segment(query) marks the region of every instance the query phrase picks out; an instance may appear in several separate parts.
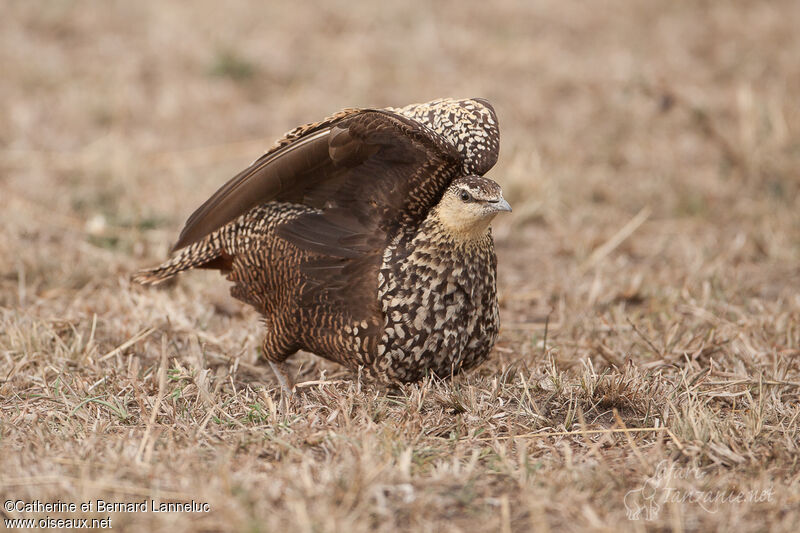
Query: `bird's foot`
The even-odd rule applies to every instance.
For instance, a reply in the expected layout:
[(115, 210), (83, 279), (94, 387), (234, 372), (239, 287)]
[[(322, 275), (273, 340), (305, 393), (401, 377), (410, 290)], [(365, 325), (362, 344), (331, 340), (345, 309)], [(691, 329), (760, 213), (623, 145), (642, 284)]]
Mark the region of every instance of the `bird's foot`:
[(288, 366), (285, 362), (275, 363), (269, 360), (269, 364), (275, 375), (281, 387), (282, 394), (287, 406), (293, 397), (294, 384), (289, 371)]

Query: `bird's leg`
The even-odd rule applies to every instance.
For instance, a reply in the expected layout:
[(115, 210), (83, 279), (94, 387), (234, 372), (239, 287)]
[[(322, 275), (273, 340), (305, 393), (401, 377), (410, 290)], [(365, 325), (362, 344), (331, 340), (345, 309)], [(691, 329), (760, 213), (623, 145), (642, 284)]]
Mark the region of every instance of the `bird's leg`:
[(288, 402), (293, 398), (293, 390), (294, 384), (290, 374), (288, 366), (286, 362), (275, 363), (269, 360), (269, 364), (275, 375), (281, 387), (282, 392)]

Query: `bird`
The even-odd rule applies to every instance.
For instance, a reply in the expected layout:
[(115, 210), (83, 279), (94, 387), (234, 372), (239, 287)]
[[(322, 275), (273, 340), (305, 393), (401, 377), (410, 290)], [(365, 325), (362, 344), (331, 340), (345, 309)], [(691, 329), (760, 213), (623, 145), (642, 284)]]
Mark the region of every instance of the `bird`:
[(217, 269), (232, 282), (231, 296), (254, 307), (262, 316), (265, 333), (261, 351), (289, 397), (293, 386), (286, 360), (303, 349), (381, 382), (393, 384), (414, 383), (430, 375), (447, 378), (486, 361), (498, 336), (497, 264), (490, 224), (498, 213), (512, 211), (498, 183), (485, 176), (499, 156), (499, 125), (494, 107), (484, 98), (459, 99), (445, 98), (398, 108), (347, 108), (318, 122), (296, 127), (275, 143), (272, 148), (220, 188), (189, 217), (166, 263), (136, 273), (133, 280), (146, 286), (161, 283), (188, 269)]

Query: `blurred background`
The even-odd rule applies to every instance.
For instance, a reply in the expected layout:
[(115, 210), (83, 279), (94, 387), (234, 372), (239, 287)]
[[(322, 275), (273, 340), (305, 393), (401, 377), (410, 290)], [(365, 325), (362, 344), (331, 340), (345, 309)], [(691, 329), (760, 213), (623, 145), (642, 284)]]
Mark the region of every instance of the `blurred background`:
[(408, 2), (391, 6), (375, 3), (330, 2), (314, 4), (243, 2), (99, 2), (62, 0), (42, 3), (7, 1), (0, 34), (0, 133), (4, 231), (37, 231), (20, 250), (4, 254), (4, 265), (29, 248), (70, 235), (125, 253), (143, 254), (137, 242), (160, 243), (162, 250), (192, 209), (287, 130), (348, 106), (397, 106), (444, 96), (488, 98), (496, 107), (502, 126), (502, 154), (493, 176), (505, 186), (515, 203), (514, 225), (550, 225), (550, 237), (580, 255), (591, 250), (607, 224), (622, 224), (646, 204), (654, 210), (649, 221), (711, 217), (718, 227), (699, 230), (697, 246), (712, 233), (721, 241), (736, 237), (724, 229), (732, 224), (752, 234), (753, 253), (784, 254), (797, 249), (797, 226), (784, 225), (776, 210), (795, 211), (800, 155), (797, 138), (800, 61), (797, 32), (800, 10), (798, 2), (659, 2), (637, 1), (577, 2)]
[[(800, 1), (620, 0), (329, 2), (3, 0), (0, 21), (0, 362), (0, 415), (15, 417), (0, 440), (15, 453), (0, 453), (0, 470), (22, 478), (15, 491), (29, 498), (83, 493), (108, 498), (109, 488), (138, 483), (137, 497), (165, 488), (198, 495), (234, 517), (211, 531), (254, 520), (334, 522), (339, 530), (374, 530), (374, 516), (421, 517), (425, 524), (475, 526), (459, 495), (479, 494), (481, 519), (494, 528), (500, 500), (508, 523), (529, 506), (533, 524), (544, 512), (555, 526), (616, 529), (625, 516), (622, 496), (646, 475), (621, 438), (594, 470), (598, 447), (587, 440), (573, 470), (569, 446), (530, 443), (541, 477), (528, 484), (528, 456), (519, 459), (521, 482), (499, 482), (491, 449), (467, 482), (480, 442), (457, 452), (469, 469), (458, 470), (447, 436), (462, 429), (461, 412), (449, 408), (464, 386), (473, 402), (465, 431), (497, 433), (545, 428), (574, 428), (573, 392), (583, 398), (584, 375), (612, 369), (616, 386), (631, 389), (613, 396), (628, 424), (652, 423), (650, 405), (667, 403), (648, 386), (662, 379), (673, 393), (693, 375), (733, 380), (752, 389), (704, 389), (675, 400), (670, 421), (682, 454), (716, 465), (742, 465), (739, 470), (714, 470), (732, 486), (752, 488), (773, 477), (795, 488), (800, 318)], [(490, 175), (501, 184), (515, 212), (495, 221), (503, 330), (491, 361), (440, 394), (428, 411), (451, 424), (423, 442), (412, 471), (375, 450), (398, 450), (406, 434), (379, 433), (369, 414), (341, 427), (335, 415), (351, 399), (396, 421), (408, 421), (406, 404), (380, 404), (384, 396), (350, 388), (351, 376), (327, 392), (308, 389), (302, 408), (319, 409), (322, 429), (300, 417), (281, 436), (307, 452), (319, 489), (292, 465), (302, 461), (273, 442), (250, 444), (252, 424), (269, 437), (277, 416), (252, 419), (253, 405), (273, 405), (261, 385), (273, 386), (257, 357), (261, 327), (254, 312), (228, 297), (228, 284), (215, 273), (193, 272), (165, 291), (130, 286), (131, 273), (164, 260), (188, 215), (218, 187), (265, 151), (283, 132), (346, 107), (399, 106), (442, 97), (489, 98), (500, 119), (502, 153)], [(682, 511), (720, 531), (764, 527), (765, 508), (790, 531), (797, 520), (777, 509), (796, 508), (797, 491), (784, 491), (770, 507), (732, 506), (714, 516), (689, 505), (662, 515), (664, 529), (680, 526)], [(412, 482), (430, 504), (412, 509), (402, 499), (366, 501), (357, 513), (339, 506), (342, 485), (384, 490), (358, 458), (361, 452), (399, 483)], [(163, 338), (171, 359), (170, 433), (155, 447), (136, 449), (154, 398)], [(499, 409), (520, 390), (563, 371), (571, 381), (560, 396), (546, 388), (530, 388), (547, 417)], [(208, 414), (197, 393), (213, 381), (213, 401), (235, 413), (238, 432)], [(302, 354), (303, 380), (342, 370)], [(344, 431), (345, 438), (324, 442), (334, 461), (305, 435)], [(678, 452), (659, 443), (645, 451), (651, 464)], [(166, 516), (150, 518), (172, 532), (172, 519), (191, 529), (194, 518)], [(760, 395), (763, 376), (785, 386), (777, 396)], [(276, 517), (284, 487), (295, 487), (283, 515)], [(599, 405), (594, 388), (581, 401), (587, 412)], [(95, 394), (116, 412), (83, 405)], [(498, 376), (509, 376), (508, 389), (498, 393)], [(52, 485), (26, 481), (53, 474)], [(350, 441), (366, 443), (351, 459)], [(443, 467), (425, 471), (433, 456)], [(604, 407), (604, 425), (617, 424)]]
[(16, 272), (24, 265), (31, 292), (81, 287), (89, 280), (130, 270), (162, 257), (190, 212), (228, 178), (252, 161), (286, 130), (349, 106), (396, 106), (443, 97), (485, 96), (495, 105), (501, 122), (501, 158), (491, 175), (503, 185), (515, 207), (514, 217), (498, 223), (498, 237), (526, 256), (517, 271), (505, 274), (512, 285), (536, 275), (547, 296), (562, 290), (547, 272), (566, 272), (553, 255), (577, 264), (647, 205), (646, 241), (628, 240), (622, 251), (649, 255), (692, 271), (691, 258), (701, 261), (735, 248), (741, 258), (778, 264), (798, 259), (797, 190), (799, 165), (800, 5), (793, 1), (758, 2), (544, 1), (358, 3), (206, 2), (101, 2), (70, 0), (34, 2), (8, 0), (0, 24), (0, 142), (3, 304), (16, 303)]
[[(0, 240), (0, 306), (28, 308), (33, 315), (85, 322), (95, 313), (105, 313), (110, 343), (141, 329), (133, 310), (115, 305), (131, 271), (163, 260), (187, 216), (225, 181), (265, 151), (285, 131), (347, 107), (397, 106), (444, 97), (487, 97), (495, 106), (501, 123), (501, 156), (490, 175), (502, 184), (515, 210), (496, 222), (505, 339), (525, 338), (553, 313), (554, 332), (585, 354), (575, 332), (590, 330), (617, 303), (620, 312), (638, 312), (660, 328), (659, 307), (707, 297), (716, 284), (729, 288), (722, 299), (793, 297), (798, 283), (800, 155), (800, 5), (796, 2), (658, 2), (646, 1), (370, 3), (146, 2), (60, 0), (48, 2), (7, 1), (0, 25), (0, 217), (4, 239)], [(225, 283), (203, 273), (184, 277), (187, 302), (209, 300), (232, 312)], [(194, 321), (187, 307), (187, 330)]]

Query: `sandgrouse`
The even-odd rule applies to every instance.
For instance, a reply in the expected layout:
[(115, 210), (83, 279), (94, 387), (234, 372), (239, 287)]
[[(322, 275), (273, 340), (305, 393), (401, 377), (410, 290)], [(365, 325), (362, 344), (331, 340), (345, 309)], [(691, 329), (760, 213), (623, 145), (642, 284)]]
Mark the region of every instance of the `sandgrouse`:
[(233, 283), (231, 295), (255, 307), (263, 316), (266, 333), (262, 349), (285, 391), (289, 388), (282, 363), (300, 348), (390, 383), (417, 381), (427, 374), (447, 377), (485, 361), (498, 335), (499, 321), (496, 287), (496, 260), (489, 223), (498, 212), (511, 211), (497, 183), (482, 176), (495, 164), (500, 149), (497, 116), (487, 100), (477, 99), (442, 99), (401, 108), (347, 109), (321, 121), (294, 129), (277, 142), (273, 148), (223, 186), (190, 216), (174, 248), (174, 257), (156, 268), (140, 271), (133, 279), (144, 284), (156, 284), (192, 268), (219, 269)]

